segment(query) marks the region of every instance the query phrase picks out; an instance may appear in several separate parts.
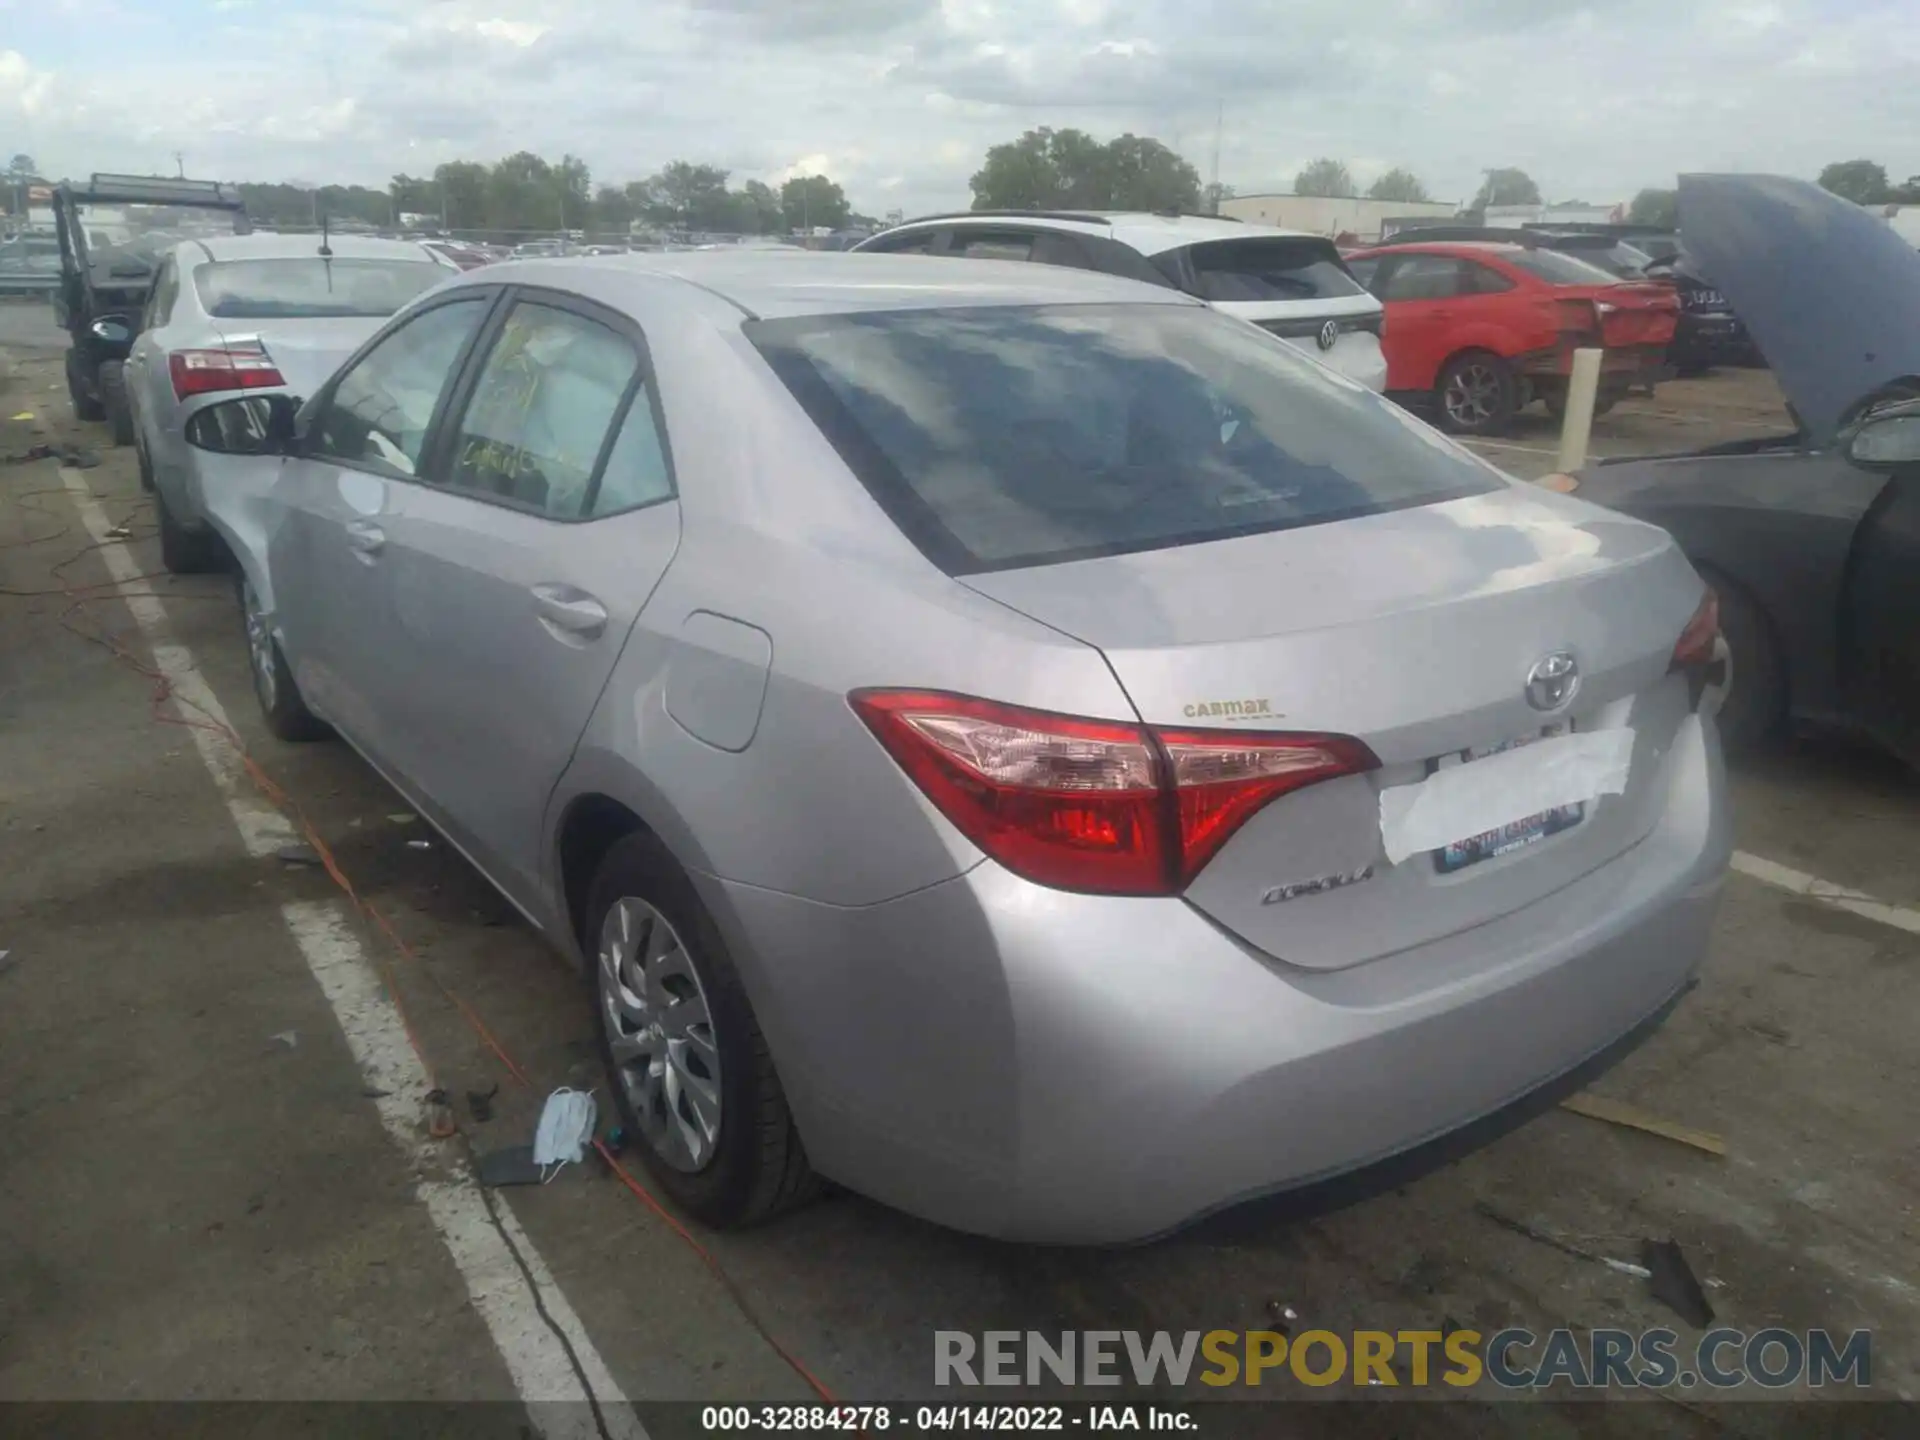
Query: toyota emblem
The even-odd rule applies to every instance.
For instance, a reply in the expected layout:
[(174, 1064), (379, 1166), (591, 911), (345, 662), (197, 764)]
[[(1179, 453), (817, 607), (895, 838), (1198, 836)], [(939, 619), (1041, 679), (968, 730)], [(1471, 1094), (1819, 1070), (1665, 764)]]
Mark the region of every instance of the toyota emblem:
[(1534, 664), (1528, 674), (1525, 686), (1525, 695), (1530, 707), (1543, 712), (1558, 711), (1570, 703), (1579, 689), (1580, 679), (1578, 664), (1571, 652), (1559, 651), (1545, 656)]
[(1318, 331), (1317, 340), (1318, 347), (1323, 351), (1331, 350), (1337, 342), (1339, 331), (1338, 321), (1328, 319)]

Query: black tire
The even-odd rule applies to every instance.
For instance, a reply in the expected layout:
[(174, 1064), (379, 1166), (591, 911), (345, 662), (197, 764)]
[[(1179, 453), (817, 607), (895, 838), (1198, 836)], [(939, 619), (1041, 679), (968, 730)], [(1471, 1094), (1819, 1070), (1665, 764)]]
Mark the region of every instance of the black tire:
[(98, 382), (105, 418), (110, 428), (112, 441), (117, 447), (135, 443), (134, 424), (126, 391), (123, 361), (108, 361), (101, 365), (98, 374)]
[(169, 572), (178, 575), (208, 573), (224, 568), (226, 554), (220, 538), (212, 531), (193, 532), (181, 527), (166, 504), (164, 493), (155, 490), (153, 501), (157, 521), (162, 563)]
[(1506, 361), (1488, 351), (1470, 350), (1450, 358), (1442, 368), (1435, 384), (1434, 399), (1441, 427), (1455, 434), (1484, 435), (1504, 432), (1517, 409), (1519, 390), (1517, 375)]
[(323, 739), (331, 734), (331, 728), (312, 714), (305, 705), (278, 642), (268, 632), (255, 636), (254, 618), (250, 604), (251, 589), (245, 574), (236, 574), (235, 588), (249, 654), (249, 669), (256, 699), (267, 728), (278, 739), (290, 742), (305, 742)]
[[(739, 976), (717, 928), (681, 867), (653, 834), (638, 831), (616, 843), (599, 866), (591, 888), (582, 929), (589, 1011), (621, 1125), (655, 1181), (685, 1211), (715, 1228), (741, 1228), (761, 1223), (812, 1198), (820, 1189), (786, 1103), (774, 1063)], [(696, 973), (707, 1003), (720, 1070), (721, 1119), (711, 1154), (698, 1170), (677, 1169), (652, 1147), (614, 1062), (603, 1010), (600, 956), (602, 927), (616, 903), (625, 897), (640, 900), (663, 917), (679, 937), (682, 952)]]
[(1730, 684), (1716, 720), (1725, 752), (1735, 756), (1756, 753), (1778, 733), (1787, 711), (1788, 688), (1784, 662), (1771, 624), (1760, 609), (1740, 589), (1718, 575), (1705, 572), (1704, 577), (1717, 593), (1721, 629), (1730, 653)]
[(100, 399), (93, 391), (85, 377), (86, 361), (82, 351), (70, 348), (65, 355), (65, 370), (70, 399), (75, 418), (82, 421), (98, 421), (105, 418), (105, 411)]

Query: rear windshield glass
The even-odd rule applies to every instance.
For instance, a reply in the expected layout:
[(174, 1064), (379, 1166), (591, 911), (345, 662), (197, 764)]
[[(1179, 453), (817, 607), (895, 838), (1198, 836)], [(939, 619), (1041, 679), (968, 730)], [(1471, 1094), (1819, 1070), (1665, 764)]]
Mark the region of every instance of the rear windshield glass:
[(214, 318), (232, 319), (382, 317), (392, 314), (411, 299), (453, 273), (432, 261), (334, 258), (330, 261), (315, 257), (237, 260), (201, 265), (193, 276), (204, 309)]
[(1351, 518), (1492, 491), (1503, 485), (1496, 472), (1372, 392), (1336, 377), (1251, 325), (1204, 308), (1166, 304), (920, 310), (749, 323), (745, 330), (793, 394), (899, 526), (936, 563), (953, 575), (1164, 547)]
[(1521, 251), (1504, 257), (1515, 267), (1553, 284), (1597, 285), (1614, 283), (1616, 277), (1605, 270), (1573, 255), (1557, 251), (1541, 249)]
[(1256, 301), (1296, 301), (1346, 297), (1364, 292), (1345, 267), (1331, 243), (1315, 239), (1252, 238), (1244, 240), (1225, 240), (1190, 246), (1188, 254), (1197, 276), (1200, 297), (1217, 302)]

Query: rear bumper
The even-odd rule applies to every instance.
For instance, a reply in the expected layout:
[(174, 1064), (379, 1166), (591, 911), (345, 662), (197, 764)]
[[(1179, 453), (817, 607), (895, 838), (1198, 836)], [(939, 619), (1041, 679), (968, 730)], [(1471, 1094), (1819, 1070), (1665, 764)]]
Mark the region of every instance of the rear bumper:
[(1669, 803), (1655, 832), (1602, 869), (1518, 912), (1426, 946), (1334, 972), (1312, 972), (1277, 962), (1242, 945), (1181, 900), (1120, 900), (1047, 891), (984, 863), (962, 877), (883, 905), (852, 911), (696, 876), (740, 964), (815, 1167), (848, 1186), (948, 1226), (1007, 1238), (1060, 1243), (1121, 1243), (1150, 1238), (1222, 1209), (1386, 1160), (1493, 1114), (1600, 1055), (1674, 1001), (1702, 960), (1729, 853), (1720, 757), (1712, 726), (1690, 716), (1664, 761)]

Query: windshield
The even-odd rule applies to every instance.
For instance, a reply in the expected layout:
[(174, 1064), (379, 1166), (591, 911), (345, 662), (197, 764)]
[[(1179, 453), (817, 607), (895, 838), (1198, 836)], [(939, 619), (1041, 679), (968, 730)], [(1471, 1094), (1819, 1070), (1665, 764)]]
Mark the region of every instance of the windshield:
[(1213, 302), (1296, 301), (1350, 296), (1362, 293), (1362, 288), (1348, 272), (1331, 243), (1318, 239), (1251, 238), (1209, 242), (1189, 247), (1187, 252), (1197, 277), (1201, 297)]
[(385, 317), (453, 272), (430, 261), (339, 258), (328, 261), (315, 256), (230, 261), (201, 265), (194, 272), (194, 283), (208, 316), (221, 319)]
[(230, 210), (101, 202), (75, 205), (74, 216), (91, 271), (98, 278), (131, 279), (156, 272), (161, 257), (183, 240), (235, 234), (241, 218)]
[(1105, 305), (917, 311), (750, 323), (745, 330), (809, 414), (901, 528), (936, 563), (956, 574), (1157, 548), (1344, 519), (1492, 491), (1502, 483), (1491, 469), (1372, 392), (1335, 378), (1288, 346), (1239, 321), (1195, 306)]
[(1558, 251), (1541, 249), (1521, 251), (1504, 257), (1515, 267), (1553, 284), (1602, 285), (1615, 283), (1617, 276), (1584, 259)]

